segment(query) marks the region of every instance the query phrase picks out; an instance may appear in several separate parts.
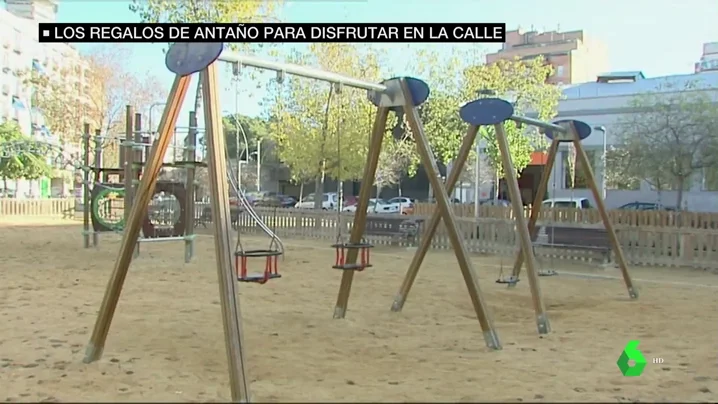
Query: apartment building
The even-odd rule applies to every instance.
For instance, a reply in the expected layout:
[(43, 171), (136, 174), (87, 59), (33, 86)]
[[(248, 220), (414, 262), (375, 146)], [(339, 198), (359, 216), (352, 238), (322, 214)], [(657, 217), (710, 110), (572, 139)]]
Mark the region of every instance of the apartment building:
[(712, 42), (708, 43), (704, 43), (702, 55), (699, 62), (695, 63), (695, 73), (698, 73), (712, 71), (718, 71), (718, 42)]
[[(41, 74), (62, 74), (68, 85), (68, 90), (77, 94), (79, 102), (84, 102), (83, 88), (88, 66), (75, 48), (66, 43), (48, 44), (38, 42), (38, 23), (54, 21), (57, 10), (57, 2), (52, 0), (6, 0), (6, 9), (0, 9), (0, 121), (14, 120), (18, 123), (24, 133), (48, 141), (56, 141), (57, 138), (45, 124), (42, 111), (32, 105), (33, 87), (25, 82), (19, 73), (31, 69)], [(31, 181), (17, 181), (16, 195), (30, 194), (35, 195), (46, 194), (45, 189), (58, 187)], [(78, 152), (70, 144), (64, 147), (68, 155)], [(52, 179), (53, 185), (58, 181)]]
[(527, 59), (542, 56), (554, 67), (554, 74), (548, 78), (548, 82), (559, 85), (595, 81), (599, 74), (608, 70), (608, 54), (607, 47), (601, 42), (586, 36), (582, 30), (562, 32), (554, 31), (543, 32), (533, 31), (525, 32), (520, 29), (506, 32), (506, 41), (498, 52), (486, 54), (486, 63), (490, 64), (498, 60), (516, 58)]

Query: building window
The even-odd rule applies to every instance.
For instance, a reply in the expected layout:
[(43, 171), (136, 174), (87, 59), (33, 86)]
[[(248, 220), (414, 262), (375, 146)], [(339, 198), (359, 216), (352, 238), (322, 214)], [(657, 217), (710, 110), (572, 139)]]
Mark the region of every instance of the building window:
[(8, 51), (3, 51), (2, 56), (2, 72), (4, 73), (8, 73), (12, 70), (10, 64), (11, 66), (10, 52)]
[(19, 54), (21, 53), (22, 47), (23, 37), (22, 32), (16, 29), (14, 33), (14, 42), (13, 51)]
[(562, 65), (558, 65), (556, 69), (556, 74), (554, 74), (558, 77), (563, 77), (565, 73), (564, 70), (564, 66)]

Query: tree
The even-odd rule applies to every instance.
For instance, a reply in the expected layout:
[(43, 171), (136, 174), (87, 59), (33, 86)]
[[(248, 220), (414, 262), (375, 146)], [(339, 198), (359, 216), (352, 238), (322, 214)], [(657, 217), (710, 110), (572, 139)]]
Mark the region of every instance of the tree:
[[(376, 175), (374, 183), (376, 187), (376, 196), (379, 197), (382, 188), (398, 184), (406, 173), (411, 177), (416, 173), (418, 162), (418, 158), (412, 132), (404, 115), (402, 113), (401, 121), (397, 123), (392, 131), (384, 135), (383, 146), (379, 158)], [(399, 193), (401, 196), (401, 187), (399, 187)]]
[[(235, 23), (239, 22), (248, 23), (255, 23), (273, 21), (277, 21), (276, 15), (283, 5), (283, 0), (265, 0), (249, 1), (245, 0), (227, 1), (197, 0), (179, 0), (175, 1), (155, 0), (133, 0), (129, 7), (131, 11), (137, 13), (142, 23)], [(250, 52), (261, 48), (263, 44), (237, 43), (228, 43), (229, 49)], [(199, 111), (201, 100), (201, 84), (199, 80), (195, 98), (194, 111)]]
[[(93, 89), (91, 95), (88, 99), (92, 106), (91, 110), (95, 114), (89, 118), (97, 124), (105, 138), (102, 145), (104, 165), (120, 167), (119, 154), (119, 139), (125, 131), (125, 111), (126, 105), (132, 105), (136, 113), (141, 113), (145, 116), (149, 115), (151, 105), (162, 99), (166, 92), (157, 76), (151, 74), (147, 71), (140, 73), (128, 70), (125, 66), (125, 61), (131, 58), (132, 51), (120, 45), (114, 44), (110, 46), (99, 46), (92, 49), (88, 56), (89, 63), (94, 75), (98, 77), (97, 81), (97, 87)], [(155, 130), (148, 127), (149, 131)]]
[[(422, 51), (417, 56), (417, 68), (431, 85), (431, 95), (420, 111), (426, 132), (438, 161), (446, 165), (455, 159), (466, 130), (466, 124), (460, 118), (458, 112), (461, 105), (482, 96), (505, 98), (513, 102), (517, 114), (528, 111), (536, 113), (539, 119), (548, 120), (555, 115), (560, 95), (560, 88), (546, 83), (546, 79), (552, 72), (552, 67), (541, 57), (528, 60), (501, 60), (489, 65), (476, 65), (475, 61), (479, 56), (474, 49), (467, 52), (456, 51), (448, 58), (440, 58), (436, 52)], [(532, 151), (545, 147), (545, 142), (535, 129), (524, 128), (509, 120), (505, 126), (514, 168), (519, 172), (529, 164)], [(503, 168), (493, 127), (480, 127), (480, 136), (486, 143), (486, 151), (490, 165), (495, 172), (496, 182), (503, 176)], [(475, 150), (469, 160), (476, 161)]]
[(667, 187), (677, 190), (676, 204), (679, 209), (682, 205), (684, 190), (690, 187), (694, 178), (705, 170), (718, 167), (718, 114), (708, 92), (696, 81), (690, 81), (680, 85), (667, 83), (657, 86), (654, 90), (635, 96), (628, 104), (638, 112), (626, 115), (618, 121), (616, 133), (616, 151), (612, 152), (613, 158), (618, 154), (623, 156), (624, 160), (622, 167), (626, 178), (639, 178), (653, 185), (659, 192)]
[(417, 76), (430, 83), (431, 91), (429, 98), (420, 108), (420, 116), (437, 161), (446, 164), (453, 160), (458, 152), (466, 126), (460, 118), (458, 112), (460, 105), (466, 101), (462, 99), (462, 74), (466, 61), (467, 54), (456, 50), (447, 58), (443, 58), (436, 52), (423, 49), (416, 52), (416, 66), (412, 69), (417, 71)]
[(105, 165), (119, 166), (119, 146), (117, 140), (119, 134), (125, 131), (124, 120), (124, 107), (128, 104), (133, 105), (137, 112), (148, 113), (149, 106), (165, 92), (161, 87), (157, 77), (148, 73), (139, 75), (123, 67), (132, 53), (121, 45), (95, 47), (88, 56), (77, 59), (76, 63), (58, 66), (45, 70), (34, 69), (18, 72), (23, 81), (33, 87), (32, 105), (43, 114), (46, 127), (64, 143), (80, 144), (83, 125), (88, 122), (94, 129), (100, 129), (104, 137), (102, 146)]
[[(550, 120), (556, 113), (561, 91), (557, 86), (546, 83), (546, 78), (552, 74), (553, 69), (542, 56), (526, 60), (500, 60), (489, 65), (471, 66), (463, 71), (462, 98), (466, 100), (476, 99), (477, 94), (494, 94), (499, 97), (506, 98), (514, 104), (515, 114), (520, 115), (528, 111), (535, 113), (540, 120)], [(525, 128), (510, 120), (504, 124), (513, 164), (517, 174), (527, 166), (531, 160), (531, 152), (545, 147), (546, 143), (543, 136), (539, 134), (537, 128)], [(493, 127), (482, 127), (480, 133), (486, 144), (486, 151), (490, 164), (500, 178), (504, 176), (503, 168)]]
[[(325, 176), (329, 175), (341, 181), (359, 178), (363, 172), (375, 109), (366, 99), (366, 91), (347, 87), (343, 88), (337, 93), (329, 83), (288, 76), (283, 84), (278, 84), (270, 109), (270, 137), (276, 144), (279, 159), (294, 172), (302, 173), (302, 178), (315, 180), (315, 192), (321, 195)], [(375, 53), (370, 48), (361, 48), (351, 44), (327, 43), (316, 43), (310, 45), (307, 53), (294, 52), (288, 56), (290, 62), (306, 65), (317, 65), (322, 69), (373, 82), (379, 81), (380, 74), (378, 60)], [(317, 198), (317, 204), (321, 205), (321, 199)]]
[(34, 180), (47, 175), (50, 171), (50, 166), (46, 160), (51, 148), (47, 145), (36, 141), (28, 136), (24, 135), (18, 125), (13, 122), (6, 122), (0, 125), (0, 167), (0, 177), (3, 181), (3, 188), (7, 190), (7, 179), (16, 180), (23, 178), (30, 180)]
[[(236, 160), (239, 151), (243, 160), (249, 155), (256, 151), (256, 144), (257, 140), (270, 138), (269, 131), (270, 125), (268, 121), (260, 117), (251, 117), (237, 114), (235, 115), (228, 115), (223, 117), (223, 126), (229, 157)], [(247, 142), (246, 146), (244, 142), (245, 135)]]
[(97, 89), (101, 87), (100, 76), (90, 69), (86, 59), (78, 59), (76, 63), (50, 67), (46, 70), (31, 69), (17, 72), (25, 84), (32, 87), (31, 103), (35, 109), (41, 112), (44, 119), (45, 126), (64, 143), (79, 144), (83, 123), (88, 121), (88, 117), (97, 115), (92, 102), (87, 102), (87, 96), (92, 97)]

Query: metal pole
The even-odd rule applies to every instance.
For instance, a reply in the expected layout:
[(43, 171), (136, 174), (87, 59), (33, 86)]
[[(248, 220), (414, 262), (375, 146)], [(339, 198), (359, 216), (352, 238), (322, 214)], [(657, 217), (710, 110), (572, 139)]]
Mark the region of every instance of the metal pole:
[(303, 77), (337, 83), (350, 87), (383, 92), (387, 90), (386, 86), (357, 79), (331, 72), (327, 72), (316, 68), (307, 67), (294, 64), (271, 61), (255, 57), (242, 55), (231, 51), (224, 51), (217, 60), (237, 64), (243, 66), (249, 66)]
[(240, 144), (239, 146), (240, 141), (239, 124), (236, 116), (234, 117), (235, 123), (235, 128), (236, 132), (235, 135), (236, 149), (237, 171), (237, 175), (238, 175), (237, 179), (240, 190), (241, 188), (242, 181), (241, 176), (241, 157), (242, 153), (240, 151)]
[(475, 218), (479, 218), (480, 194), (480, 141), (481, 140), (477, 140), (475, 149), (476, 151), (475, 172), (474, 184), (474, 214)]
[(605, 126), (597, 126), (593, 128), (602, 132), (602, 154), (601, 187), (601, 194), (604, 201), (605, 201), (607, 194), (607, 183), (606, 179), (607, 173), (607, 131)]
[[(94, 172), (94, 186), (97, 186), (98, 183), (102, 181), (102, 173), (101, 168), (103, 163), (102, 160), (102, 145), (101, 132), (98, 128), (95, 132), (95, 141)], [(98, 238), (98, 232), (93, 229), (92, 238), (93, 242), (93, 246), (97, 247), (99, 242)]]
[(90, 212), (91, 208), (90, 189), (89, 161), (90, 139), (90, 125), (86, 123), (83, 126), (83, 147), (84, 151), (82, 168), (83, 172), (83, 230), (84, 248), (90, 248)]
[(126, 142), (124, 148), (125, 149), (123, 162), (124, 166), (124, 182), (125, 186), (124, 209), (125, 224), (128, 223), (130, 213), (134, 198), (133, 180), (135, 179), (135, 172), (134, 168), (135, 154), (132, 144), (133, 139), (134, 121), (134, 112), (132, 106), (128, 105), (126, 107), (126, 120), (125, 124)]
[[(185, 250), (185, 263), (189, 263), (193, 257), (194, 253), (195, 233), (195, 201), (196, 187), (195, 183), (196, 173), (196, 166), (192, 163), (186, 167), (186, 184), (185, 182), (186, 193), (185, 206), (186, 204), (185, 221), (186, 225), (184, 238)], [(187, 162), (194, 162), (196, 159), (196, 154), (197, 120), (195, 111), (189, 111), (189, 126), (186, 148), (184, 152), (183, 160)]]
[(551, 123), (546, 122), (531, 118), (520, 116), (515, 115), (509, 118), (515, 122), (528, 125), (535, 126), (542, 129), (554, 131), (561, 133), (568, 133), (564, 127)]
[(256, 152), (257, 164), (256, 171), (257, 169), (257, 177), (256, 181), (257, 191), (261, 191), (261, 140), (257, 140), (257, 148)]

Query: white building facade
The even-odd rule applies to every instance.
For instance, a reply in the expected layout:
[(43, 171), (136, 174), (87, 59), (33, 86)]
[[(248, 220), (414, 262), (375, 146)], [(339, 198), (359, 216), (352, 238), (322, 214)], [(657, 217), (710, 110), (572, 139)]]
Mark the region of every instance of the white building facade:
[[(51, 74), (62, 68), (64, 72), (71, 71), (77, 73), (67, 78), (68, 82), (74, 82), (76, 87), (82, 89), (87, 64), (73, 46), (64, 43), (48, 44), (38, 42), (38, 23), (55, 21), (57, 9), (56, 1), (46, 0), (6, 0), (6, 9), (0, 9), (0, 121), (16, 121), (24, 133), (48, 141), (55, 141), (56, 137), (52, 136), (52, 128), (47, 128), (41, 111), (32, 105), (32, 94), (34, 90), (29, 83), (25, 83), (19, 72), (27, 71), (31, 69), (42, 74)], [(8, 185), (17, 197), (34, 196), (59, 196), (66, 193), (64, 181), (58, 178), (35, 181), (20, 180)], [(78, 151), (67, 149), (69, 154)]]
[[(646, 79), (641, 72), (612, 73), (601, 76), (594, 82), (569, 86), (563, 90), (564, 99), (559, 102), (557, 119), (573, 119), (585, 122), (594, 128), (592, 135), (582, 142), (592, 162), (600, 189), (605, 187), (606, 203), (609, 208), (615, 208), (630, 202), (660, 202), (667, 206), (675, 206), (677, 198), (677, 190), (664, 190), (659, 193), (646, 182), (642, 182), (628, 189), (612, 189), (611, 184), (605, 183), (604, 169), (603, 165), (604, 149), (615, 143), (615, 135), (618, 131), (617, 125), (626, 114), (641, 113), (630, 106), (631, 99), (638, 94), (655, 91), (670, 83), (674, 89), (680, 89), (688, 82), (696, 83), (696, 89), (691, 91), (705, 91), (714, 101), (718, 110), (718, 71), (708, 69), (695, 74), (677, 75)], [(693, 211), (718, 211), (718, 188), (706, 182), (704, 176), (700, 174), (683, 194), (683, 203), (681, 207)], [(567, 160), (568, 146), (560, 152), (550, 179), (548, 192), (551, 197), (588, 197), (593, 199), (590, 191), (584, 187), (573, 189), (566, 181), (568, 167)]]

